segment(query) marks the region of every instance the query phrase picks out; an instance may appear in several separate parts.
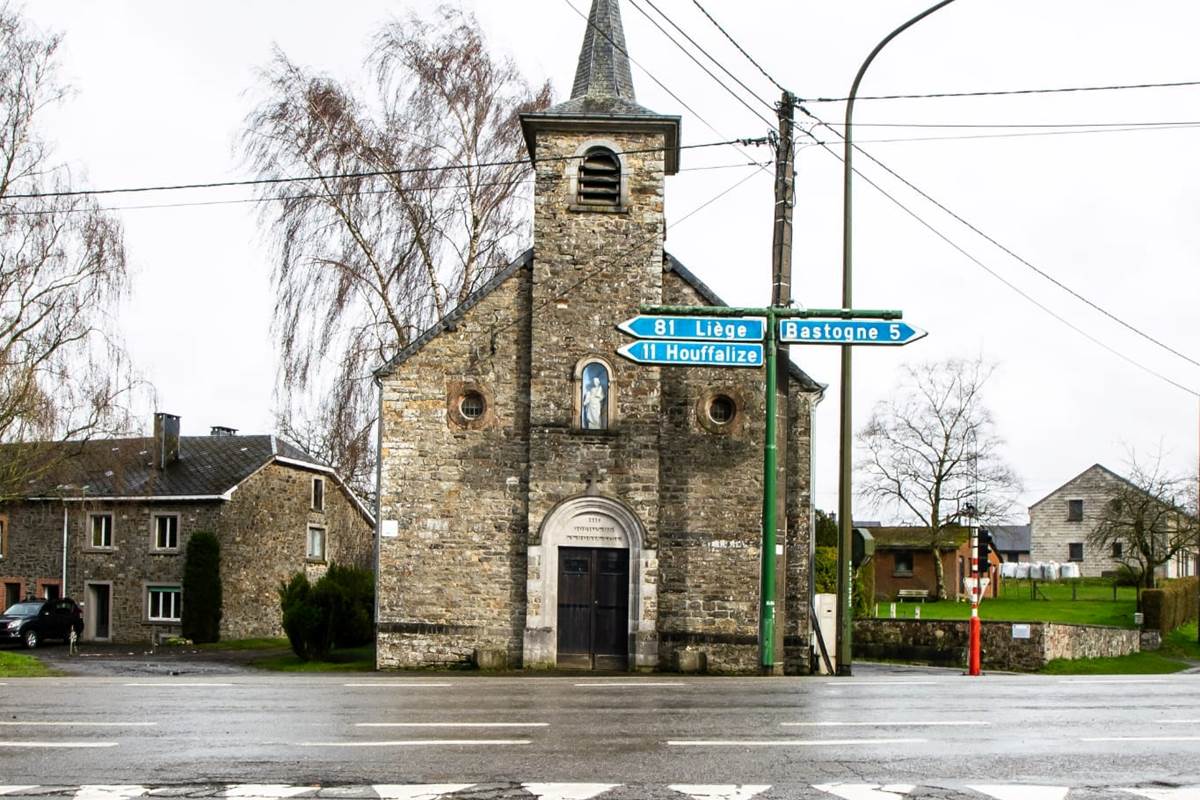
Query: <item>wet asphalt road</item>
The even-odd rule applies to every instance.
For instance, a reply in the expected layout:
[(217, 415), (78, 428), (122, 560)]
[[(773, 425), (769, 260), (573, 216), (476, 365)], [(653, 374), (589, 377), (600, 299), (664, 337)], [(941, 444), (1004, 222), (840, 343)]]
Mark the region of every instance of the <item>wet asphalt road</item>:
[(859, 665), (853, 678), (686, 678), (675, 676), (483, 676), (455, 673), (311, 676), (256, 673), (232, 666), (181, 670), (159, 664), (113, 676), (0, 680), (0, 785), (150, 784), (164, 786), (248, 783), (336, 786), (409, 783), (487, 784), (495, 790), (486, 797), (531, 796), (522, 791), (504, 794), (525, 781), (622, 783), (633, 796), (654, 797), (668, 784), (762, 784), (774, 787), (760, 798), (822, 796), (811, 785), (834, 782), (919, 785), (912, 797), (978, 797), (963, 788), (972, 783), (1076, 786), (1070, 798), (1123, 796), (1115, 787), (1200, 785), (1200, 675), (1077, 678), (995, 675), (972, 679), (947, 671), (899, 670)]

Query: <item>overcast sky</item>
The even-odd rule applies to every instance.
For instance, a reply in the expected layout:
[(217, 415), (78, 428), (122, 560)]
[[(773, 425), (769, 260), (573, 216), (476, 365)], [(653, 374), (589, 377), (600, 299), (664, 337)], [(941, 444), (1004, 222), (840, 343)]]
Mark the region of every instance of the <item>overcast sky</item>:
[[(1200, 195), (1197, 191), (1200, 86), (1181, 88), (859, 103), (856, 137), (868, 152), (1032, 264), (1140, 330), (1200, 361)], [(1091, 341), (985, 271), (860, 179), (855, 190), (855, 306), (898, 308), (929, 337), (905, 348), (856, 350), (854, 410), (857, 426), (895, 384), (900, 365), (917, 360), (980, 356), (999, 365), (985, 395), (1025, 488), (1023, 500), (1031, 503), (1097, 461), (1122, 472), (1131, 450), (1148, 457), (1162, 448), (1174, 472), (1196, 473), (1200, 370), (1081, 304), (860, 157), (855, 163), (916, 215), (1014, 286), (1102, 344)], [(234, 156), (234, 143), (274, 44), (297, 61), (362, 85), (367, 39), (381, 21), (431, 2), (252, 0), (236, 3), (58, 0), (25, 5), (38, 27), (65, 33), (61, 72), (77, 93), (46, 122), (60, 159), (75, 166), (79, 184), (93, 188), (248, 178)], [(248, 189), (115, 196), (133, 266), (133, 293), (122, 320), (136, 363), (159, 391), (160, 409), (181, 415), (184, 434), (206, 433), (210, 424), (263, 433), (272, 427), (275, 378), (270, 255), (252, 203), (165, 206), (246, 199)], [(861, 95), (984, 91), (1200, 80), (1194, 41), (1200, 10), (1193, 0), (958, 0), (892, 41), (865, 77)], [(768, 171), (737, 165), (771, 157), (766, 149), (723, 147), (684, 151), (681, 173), (667, 183), (668, 250), (732, 304), (764, 304), (769, 293), (772, 181)], [(772, 76), (802, 99), (845, 96), (859, 64), (879, 39), (928, 4), (897, 0), (701, 2)], [(648, 0), (621, 1), (639, 103), (683, 118), (684, 145), (763, 135), (768, 127), (683, 55), (632, 3), (653, 13)], [(560, 99), (568, 96), (578, 50), (589, 0), (470, 1), (493, 48), (512, 56), (532, 83), (550, 78)], [(794, 284), (797, 301), (810, 306), (840, 305), (841, 166), (818, 146), (806, 146), (798, 154)], [(817, 415), (817, 506), (836, 508), (838, 352), (811, 346), (796, 355), (804, 369), (831, 388)], [(653, 2), (769, 104), (780, 92), (729, 45), (689, 0)], [(805, 102), (825, 122), (843, 118), (841, 103)], [(682, 216), (744, 179), (725, 197), (685, 221)], [(745, 101), (771, 121), (769, 108), (734, 86)], [(820, 141), (837, 142), (829, 130), (815, 129)], [(1148, 129), (1144, 123), (1181, 123), (1168, 129)]]

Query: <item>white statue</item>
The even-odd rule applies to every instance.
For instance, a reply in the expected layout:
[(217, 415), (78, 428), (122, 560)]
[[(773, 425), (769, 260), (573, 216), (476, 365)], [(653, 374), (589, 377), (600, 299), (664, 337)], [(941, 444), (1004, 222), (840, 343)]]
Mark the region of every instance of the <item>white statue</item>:
[(583, 427), (587, 429), (603, 429), (602, 409), (605, 398), (605, 391), (599, 377), (592, 377), (592, 385), (585, 387), (582, 399), (583, 407)]

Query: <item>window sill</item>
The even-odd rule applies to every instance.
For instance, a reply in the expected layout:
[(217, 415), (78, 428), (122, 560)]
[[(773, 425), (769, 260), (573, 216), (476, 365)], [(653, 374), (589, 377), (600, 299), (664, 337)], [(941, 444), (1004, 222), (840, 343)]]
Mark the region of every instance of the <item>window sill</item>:
[(619, 214), (628, 215), (631, 209), (627, 206), (608, 206), (577, 204), (570, 204), (567, 209), (572, 212), (589, 212), (607, 214)]
[(111, 553), (116, 552), (117, 547), (113, 546), (104, 547), (88, 546), (83, 547), (83, 553)]
[(181, 623), (181, 619), (146, 619), (143, 624), (166, 626), (179, 626)]
[(892, 575), (893, 577), (902, 578), (913, 578), (913, 572), (894, 572)]
[(180, 554), (181, 550), (178, 548), (150, 548), (148, 552), (152, 555), (163, 555), (176, 556)]
[(327, 562), (325, 558), (320, 558), (306, 557), (306, 564), (313, 565), (325, 565)]

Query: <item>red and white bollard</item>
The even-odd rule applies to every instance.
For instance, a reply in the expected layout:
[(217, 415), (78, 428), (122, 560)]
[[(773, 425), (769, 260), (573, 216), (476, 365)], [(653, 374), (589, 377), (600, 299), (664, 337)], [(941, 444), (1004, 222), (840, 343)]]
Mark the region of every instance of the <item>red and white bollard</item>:
[(971, 559), (971, 573), (968, 582), (971, 598), (971, 614), (969, 624), (968, 664), (968, 676), (981, 676), (981, 625), (978, 613), (978, 605), (982, 589), (979, 572), (978, 553), (978, 540), (976, 528), (972, 528), (970, 541)]

